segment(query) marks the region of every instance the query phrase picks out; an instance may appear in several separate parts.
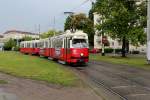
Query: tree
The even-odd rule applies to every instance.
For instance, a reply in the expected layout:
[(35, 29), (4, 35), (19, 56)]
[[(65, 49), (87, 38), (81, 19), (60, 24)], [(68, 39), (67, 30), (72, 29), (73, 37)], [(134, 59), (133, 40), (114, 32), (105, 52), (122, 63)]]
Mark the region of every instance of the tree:
[(98, 25), (97, 28), (100, 31), (106, 33), (104, 34), (109, 34), (112, 38), (116, 38), (121, 40), (122, 42), (122, 57), (125, 57), (126, 55), (127, 44), (128, 42), (135, 45), (143, 44), (146, 39), (145, 37), (144, 28), (142, 24), (143, 20), (143, 17), (146, 17), (139, 14), (139, 9), (143, 8), (138, 6), (136, 1), (132, 0), (97, 0), (96, 4), (95, 5), (95, 11), (100, 15), (103, 22)]
[(40, 35), (41, 38), (46, 38), (51, 37), (57, 34), (58, 34), (60, 33), (54, 30), (50, 30), (47, 32), (45, 32)]
[(142, 1), (141, 4), (138, 5), (137, 8), (138, 6), (137, 12), (141, 17), (141, 25), (143, 25), (143, 27), (147, 27), (147, 1), (145, 0), (146, 1)]
[(94, 34), (93, 21), (91, 20), (87, 17), (86, 16), (85, 14), (81, 13), (80, 14), (72, 15), (68, 16), (68, 18), (66, 20), (64, 29), (67, 30), (75, 31), (76, 30), (82, 30), (86, 33), (87, 33), (89, 37), (89, 41), (90, 45), (93, 45)]
[(32, 37), (26, 36), (21, 39), (24, 41), (28, 41), (33, 40)]
[(17, 44), (15, 40), (11, 39), (8, 40), (10, 41), (7, 41), (4, 45), (4, 50), (12, 50), (13, 46), (15, 48)]

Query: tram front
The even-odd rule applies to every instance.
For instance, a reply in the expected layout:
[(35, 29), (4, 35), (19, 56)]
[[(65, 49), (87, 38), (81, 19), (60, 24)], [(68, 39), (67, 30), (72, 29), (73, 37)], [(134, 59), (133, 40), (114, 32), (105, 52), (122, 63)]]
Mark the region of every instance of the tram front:
[(88, 35), (87, 34), (82, 32), (83, 31), (79, 31), (75, 33), (74, 34), (71, 41), (71, 62), (74, 63), (82, 63), (80, 64), (84, 63), (87, 63), (89, 60), (89, 50)]

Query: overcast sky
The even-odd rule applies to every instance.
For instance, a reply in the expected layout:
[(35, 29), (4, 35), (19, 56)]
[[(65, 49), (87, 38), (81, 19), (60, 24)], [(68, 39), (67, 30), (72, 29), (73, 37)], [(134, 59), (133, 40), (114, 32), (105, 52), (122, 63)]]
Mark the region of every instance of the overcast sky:
[(13, 29), (25, 31), (36, 32), (38, 31), (38, 25), (40, 24), (42, 33), (43, 32), (46, 31), (54, 26), (54, 15), (56, 18), (56, 26), (55, 24), (56, 29), (64, 30), (63, 29), (65, 17), (68, 16), (63, 14), (64, 11), (68, 11), (74, 8), (78, 8), (73, 11), (77, 12), (81, 12), (88, 13), (88, 12), (91, 7), (91, 3), (89, 2), (79, 7), (78, 6), (86, 0), (0, 0), (0, 33), (2, 33), (6, 31), (7, 30), (11, 30)]

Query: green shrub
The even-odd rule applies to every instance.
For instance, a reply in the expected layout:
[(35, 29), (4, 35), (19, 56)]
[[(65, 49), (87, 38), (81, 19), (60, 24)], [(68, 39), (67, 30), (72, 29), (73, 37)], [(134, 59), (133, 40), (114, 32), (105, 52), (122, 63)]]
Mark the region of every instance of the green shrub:
[(121, 53), (122, 51), (122, 49), (115, 49), (116, 54), (117, 53)]
[(141, 52), (139, 51), (134, 50), (133, 52), (132, 50), (132, 54), (139, 54)]
[(19, 45), (18, 47), (17, 45), (14, 49), (14, 51), (19, 51), (20, 49)]
[[(105, 53), (113, 53), (114, 51), (114, 49), (112, 48), (105, 48)], [(115, 53), (121, 53), (122, 51), (122, 49), (115, 49)]]
[(11, 39), (5, 43), (4, 46), (4, 50), (8, 50), (6, 51), (12, 50), (13, 47), (16, 47), (16, 41), (12, 39)]
[(110, 48), (105, 48), (105, 53), (113, 53), (114, 49)]

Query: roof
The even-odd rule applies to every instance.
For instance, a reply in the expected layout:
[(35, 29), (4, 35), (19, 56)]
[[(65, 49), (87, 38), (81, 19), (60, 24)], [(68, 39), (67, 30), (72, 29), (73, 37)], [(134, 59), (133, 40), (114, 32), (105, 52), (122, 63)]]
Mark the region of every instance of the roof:
[(52, 37), (49, 38), (55, 38), (53, 39), (57, 38), (70, 37), (74, 36), (77, 37), (83, 37), (88, 38), (88, 35), (82, 31), (80, 30), (76, 30), (76, 32), (74, 32), (74, 33), (70, 31), (66, 31), (64, 34), (60, 34), (56, 36)]
[(24, 34), (35, 35), (39, 35), (36, 33), (27, 32), (16, 30), (10, 30), (8, 31), (7, 31), (4, 33), (3, 34), (15, 33)]

